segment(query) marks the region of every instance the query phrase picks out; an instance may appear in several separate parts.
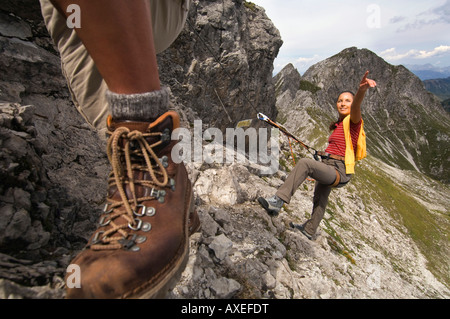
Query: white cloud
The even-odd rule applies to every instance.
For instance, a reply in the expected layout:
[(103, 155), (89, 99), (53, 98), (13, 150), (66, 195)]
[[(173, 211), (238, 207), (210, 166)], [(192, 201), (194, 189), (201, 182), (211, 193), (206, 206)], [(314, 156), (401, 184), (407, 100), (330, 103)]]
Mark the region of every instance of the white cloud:
[(318, 62), (324, 59), (325, 58), (320, 56), (316, 54), (314, 56), (310, 57), (300, 57), (295, 60), (294, 64), (297, 69), (302, 73), (306, 71), (309, 67)]
[(420, 59), (424, 59), (448, 53), (450, 54), (450, 46), (445, 45), (441, 45), (429, 51), (423, 50), (412, 49), (404, 53), (398, 53), (395, 48), (391, 48), (384, 51), (379, 54), (383, 57), (388, 60), (399, 60), (407, 58)]
[(450, 46), (441, 45), (441, 46), (435, 48), (434, 50), (430, 51), (419, 51), (419, 56), (418, 54), (417, 58), (427, 58), (442, 54), (449, 53), (450, 53)]
[[(396, 31), (401, 32), (411, 30), (415, 30), (434, 25), (439, 24), (443, 25), (450, 24), (450, 0), (446, 0), (445, 3), (433, 8), (424, 11), (419, 13), (412, 17), (414, 19), (401, 27)], [(401, 16), (402, 20), (397, 19), (400, 17), (394, 17), (391, 22), (396, 23), (407, 18)]]
[(312, 57), (308, 58), (304, 57), (300, 57), (296, 59), (296, 63), (300, 63), (301, 64), (306, 63), (310, 63), (314, 61), (318, 62), (320, 58), (317, 54)]
[[(325, 59), (348, 47), (366, 48), (381, 56), (391, 63), (407, 64), (416, 61), (433, 64), (439, 61), (444, 65), (450, 65), (450, 51), (448, 50), (450, 29), (450, 0), (377, 0), (373, 1), (347, 0), (345, 2), (332, 0), (315, 1), (303, 0), (251, 0), (257, 4), (265, 8), (268, 15), (280, 32), (284, 42), (281, 48), (275, 63), (275, 72), (288, 63), (292, 63), (299, 71), (304, 72), (310, 66), (319, 61), (318, 57)], [(373, 3), (378, 10), (373, 11)]]

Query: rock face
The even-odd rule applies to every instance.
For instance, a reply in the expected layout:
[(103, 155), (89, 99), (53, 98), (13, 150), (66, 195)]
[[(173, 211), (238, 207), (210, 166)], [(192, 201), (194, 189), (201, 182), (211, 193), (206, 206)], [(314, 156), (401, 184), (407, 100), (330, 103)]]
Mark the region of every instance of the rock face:
[[(105, 154), (97, 151), (104, 148), (103, 143), (75, 110), (70, 100), (66, 84), (61, 72), (59, 59), (54, 52), (40, 16), (27, 10), (40, 10), (34, 1), (28, 5), (22, 2), (24, 10), (18, 7), (19, 3), (4, 1), (1, 6), (11, 7), (10, 14), (0, 11), (0, 71), (2, 75), (0, 82), (0, 181), (0, 251), (2, 287), (17, 297), (62, 297), (61, 290), (49, 291), (61, 283), (61, 277), (69, 261), (69, 251), (82, 249), (88, 235), (88, 229), (94, 229), (103, 195), (98, 192), (99, 186), (104, 183), (108, 168)], [(21, 290), (17, 284), (32, 286), (47, 285), (41, 289)], [(4, 292), (2, 297), (8, 297), (10, 293)]]
[(239, 120), (254, 119), (259, 111), (271, 116), (276, 115), (272, 78), (273, 62), (282, 43), (279, 33), (265, 14), (263, 9), (240, 0), (238, 1), (193, 1), (185, 29), (180, 35), (174, 45), (159, 56), (160, 69), (162, 73), (161, 80), (169, 85), (180, 103), (186, 106), (207, 124), (223, 130), (228, 127), (234, 127)]
[[(280, 171), (271, 175), (262, 175), (259, 166), (252, 162), (238, 162), (238, 153), (230, 164), (198, 162), (187, 164), (194, 190), (197, 209), (202, 222), (202, 231), (191, 237), (190, 260), (180, 282), (170, 294), (170, 298), (449, 298), (448, 245), (448, 204), (450, 200), (448, 187), (419, 172), (375, 156), (356, 167), (358, 174), (350, 186), (332, 192), (325, 218), (313, 242), (288, 226), (291, 221), (299, 223), (309, 217), (312, 206), (313, 183), (307, 182), (298, 189), (290, 205), (285, 207), (277, 217), (269, 217), (256, 201), (259, 196), (271, 196), (283, 182), (292, 166), (286, 156), (289, 152), (285, 140), (281, 135)], [(72, 105), (59, 66), (59, 60), (49, 41), (39, 17), (30, 12), (36, 1), (3, 1), (0, 7), (0, 118), (0, 298), (64, 298), (64, 273), (71, 259), (83, 246), (96, 225), (102, 205), (109, 166), (104, 151), (104, 140), (84, 122)], [(244, 1), (206, 1), (194, 1), (189, 17), (189, 23), (173, 47), (159, 57), (162, 81), (171, 87), (175, 106), (182, 116), (184, 125), (189, 128), (195, 119), (201, 119), (205, 126), (234, 127), (235, 121), (255, 116), (247, 98), (262, 112), (283, 122), (290, 129), (305, 128), (297, 132), (310, 144), (319, 147), (326, 140), (313, 125), (333, 119), (330, 98), (339, 88), (339, 80), (331, 84), (329, 69), (333, 59), (311, 69), (311, 75), (302, 77), (291, 67), (286, 69), (272, 82), (272, 63), (281, 42), (278, 33), (261, 8)], [(386, 86), (384, 95), (394, 101), (397, 93)], [(203, 49), (197, 33), (208, 42), (213, 51)], [(357, 82), (362, 72), (350, 70), (353, 74), (347, 78)], [(350, 63), (351, 55), (342, 55), (340, 64)], [(409, 96), (412, 101), (429, 97)], [(349, 48), (357, 57), (362, 52)], [(356, 82), (344, 82), (354, 88)], [(416, 83), (406, 76), (407, 83)], [(406, 113), (411, 111), (402, 105)]]

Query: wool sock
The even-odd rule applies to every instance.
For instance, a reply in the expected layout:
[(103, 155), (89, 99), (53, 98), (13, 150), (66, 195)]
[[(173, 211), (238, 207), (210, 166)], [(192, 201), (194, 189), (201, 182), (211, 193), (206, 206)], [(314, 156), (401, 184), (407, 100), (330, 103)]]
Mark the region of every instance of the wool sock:
[(131, 94), (120, 94), (112, 92), (108, 90), (106, 92), (106, 97), (110, 108), (111, 114), (113, 119), (118, 121), (122, 120), (139, 121), (152, 121), (168, 111), (169, 101), (169, 89), (166, 87), (162, 87), (161, 90), (143, 93)]

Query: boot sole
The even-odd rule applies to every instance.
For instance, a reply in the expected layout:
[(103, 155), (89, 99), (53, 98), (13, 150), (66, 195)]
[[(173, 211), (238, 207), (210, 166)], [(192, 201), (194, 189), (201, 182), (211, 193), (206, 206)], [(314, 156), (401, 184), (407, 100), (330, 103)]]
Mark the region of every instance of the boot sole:
[[(182, 274), (185, 269), (189, 259), (189, 246), (190, 248), (189, 239), (190, 235), (196, 231), (189, 232), (188, 226), (190, 214), (194, 212), (195, 206), (193, 200), (193, 194), (192, 187), (190, 187), (190, 196), (187, 197), (190, 198), (189, 205), (187, 205), (187, 211), (189, 212), (185, 213), (186, 218), (185, 223), (186, 227), (185, 232), (186, 235), (185, 240), (185, 244), (183, 249), (183, 253), (176, 263), (168, 273), (155, 285), (153, 285), (150, 289), (141, 292), (129, 298), (136, 299), (161, 299), (165, 298), (170, 291), (174, 289), (177, 284), (180, 280)], [(197, 232), (200, 227), (199, 224), (196, 230)]]

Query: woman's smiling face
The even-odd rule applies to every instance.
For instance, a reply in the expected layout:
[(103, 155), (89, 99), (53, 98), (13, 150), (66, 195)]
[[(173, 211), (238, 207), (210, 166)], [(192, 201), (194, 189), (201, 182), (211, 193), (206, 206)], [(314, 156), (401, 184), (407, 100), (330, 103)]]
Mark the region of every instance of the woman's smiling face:
[(342, 118), (350, 114), (352, 102), (353, 102), (353, 96), (350, 92), (345, 92), (341, 94), (340, 95), (336, 103), (337, 110), (340, 116), (340, 118)]

